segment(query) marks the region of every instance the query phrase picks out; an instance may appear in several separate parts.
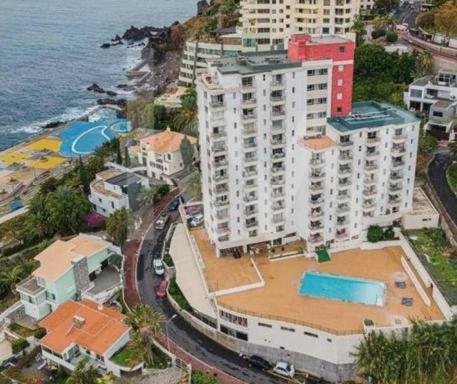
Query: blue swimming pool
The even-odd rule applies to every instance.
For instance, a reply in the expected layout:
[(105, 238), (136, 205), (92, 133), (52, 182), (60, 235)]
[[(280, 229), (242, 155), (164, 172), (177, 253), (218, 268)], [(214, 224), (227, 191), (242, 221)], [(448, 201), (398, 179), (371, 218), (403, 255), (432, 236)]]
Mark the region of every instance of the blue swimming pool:
[(355, 278), (344, 276), (315, 272), (305, 272), (301, 281), (299, 292), (302, 295), (343, 301), (346, 302), (382, 306), (384, 302), (385, 290), (385, 284), (378, 281)]
[(120, 119), (113, 119), (115, 120), (81, 121), (72, 122), (69, 127), (58, 134), (62, 140), (62, 144), (60, 148), (60, 155), (67, 157), (75, 157), (84, 156), (94, 152), (96, 148), (104, 144), (105, 142), (113, 140), (118, 134), (127, 132), (131, 129), (130, 125), (126, 120)]

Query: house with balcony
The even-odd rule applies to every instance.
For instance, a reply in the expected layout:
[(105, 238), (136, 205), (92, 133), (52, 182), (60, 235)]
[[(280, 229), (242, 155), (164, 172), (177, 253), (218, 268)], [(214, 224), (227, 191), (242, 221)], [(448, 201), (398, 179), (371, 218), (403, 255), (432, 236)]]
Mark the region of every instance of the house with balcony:
[[(111, 373), (119, 377), (123, 371), (132, 369), (117, 365), (111, 358), (129, 342), (131, 329), (124, 322), (125, 316), (118, 311), (88, 300), (78, 302), (70, 300), (63, 304), (38, 324), (46, 330), (46, 334), (40, 341), (43, 358), (51, 365), (58, 366), (66, 370), (73, 371), (80, 361), (87, 360), (89, 364), (95, 367), (99, 373)], [(141, 369), (142, 363), (132, 368)]]
[(197, 139), (191, 136), (185, 135), (181, 133), (172, 131), (168, 127), (166, 130), (156, 134), (151, 135), (141, 139), (138, 147), (134, 147), (138, 158), (138, 162), (146, 167), (147, 172), (147, 176), (158, 180), (162, 180), (171, 183), (173, 178), (180, 172), (184, 170), (189, 164), (184, 164), (180, 148), (182, 140), (186, 137), (194, 148), (194, 153), (193, 162), (198, 158)]
[(96, 212), (106, 217), (110, 216), (114, 211), (123, 208), (134, 211), (139, 208), (139, 193), (141, 189), (149, 187), (148, 179), (133, 172), (128, 172), (117, 169), (109, 169), (98, 173), (94, 181), (90, 185), (90, 191), (89, 200), (92, 204)]
[(81, 234), (69, 240), (57, 240), (34, 258), (40, 265), (29, 277), (16, 285), (16, 290), (20, 295), (20, 300), (24, 307), (25, 314), (33, 320), (38, 321), (57, 309), (62, 304), (71, 299), (89, 298), (98, 302), (107, 302), (116, 292), (122, 288), (122, 281), (119, 273), (121, 262), (120, 249), (97, 237), (85, 234)]
[(456, 135), (457, 115), (457, 72), (441, 70), (435, 76), (426, 76), (416, 80), (410, 85), (408, 90), (404, 95), (404, 100), (409, 109), (421, 112), (429, 119), (424, 128), (431, 132), (439, 139), (454, 140)]

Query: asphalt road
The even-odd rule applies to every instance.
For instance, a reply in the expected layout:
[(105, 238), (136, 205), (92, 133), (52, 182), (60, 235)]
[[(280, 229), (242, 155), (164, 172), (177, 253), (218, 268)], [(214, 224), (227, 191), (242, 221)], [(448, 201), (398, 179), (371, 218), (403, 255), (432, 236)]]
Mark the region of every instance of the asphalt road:
[(407, 23), (410, 29), (415, 28), (416, 24), (416, 19), (420, 12), (421, 5), (422, 1), (417, 1), (410, 5), (408, 1), (405, 1), (397, 10), (394, 15), (398, 20), (399, 24)]
[[(269, 384), (286, 383), (287, 381), (276, 378), (257, 370), (248, 367), (247, 361), (240, 357), (235, 353), (224, 348), (196, 330), (178, 316), (168, 324), (168, 333), (170, 338), (185, 350), (206, 363), (230, 374), (248, 383), (257, 384)], [(175, 312), (168, 302), (166, 298), (160, 299), (155, 296), (155, 290), (161, 279), (153, 274), (152, 261), (154, 257), (160, 257), (163, 244), (166, 233), (169, 226), (173, 221), (178, 220), (179, 213), (174, 212), (165, 229), (161, 231), (157, 231), (152, 227), (150, 231), (146, 234), (140, 254), (137, 273), (139, 293), (142, 302), (150, 305), (155, 309), (160, 311), (169, 319)]]
[(445, 152), (436, 154), (428, 169), (428, 174), (430, 181), (439, 197), (447, 212), (455, 224), (457, 225), (457, 198), (453, 191), (450, 188), (447, 182), (446, 171), (451, 162), (449, 153)]

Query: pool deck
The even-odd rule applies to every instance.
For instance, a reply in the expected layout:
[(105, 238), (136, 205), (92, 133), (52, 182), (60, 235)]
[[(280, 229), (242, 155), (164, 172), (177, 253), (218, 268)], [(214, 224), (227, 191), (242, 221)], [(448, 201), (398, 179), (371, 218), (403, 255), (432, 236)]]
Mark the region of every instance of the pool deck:
[[(252, 257), (265, 283), (264, 287), (218, 297), (217, 301), (220, 306), (240, 313), (305, 325), (337, 334), (360, 333), (363, 329), (363, 319), (372, 319), (377, 327), (392, 327), (399, 316), (405, 324), (410, 319), (433, 320), (445, 320), (443, 315), (434, 301), (430, 307), (425, 305), (403, 268), (400, 260), (404, 253), (401, 247), (390, 247), (378, 250), (365, 250), (355, 249), (331, 254), (331, 262), (317, 263), (314, 259), (301, 256), (271, 262), (264, 253)], [(315, 298), (299, 295), (298, 290), (304, 271), (315, 271), (381, 281), (386, 284), (385, 305), (381, 307), (320, 298)], [(203, 269), (207, 287), (211, 290), (244, 285), (258, 281), (258, 277), (247, 255), (239, 259), (229, 257), (217, 258), (212, 247), (209, 243), (204, 229), (191, 231), (195, 237), (205, 265)], [(399, 274), (405, 275), (406, 289), (395, 288), (395, 281)], [(402, 297), (411, 297), (415, 300), (413, 306), (407, 307), (401, 304)], [(424, 288), (430, 298), (431, 294), (429, 289)]]

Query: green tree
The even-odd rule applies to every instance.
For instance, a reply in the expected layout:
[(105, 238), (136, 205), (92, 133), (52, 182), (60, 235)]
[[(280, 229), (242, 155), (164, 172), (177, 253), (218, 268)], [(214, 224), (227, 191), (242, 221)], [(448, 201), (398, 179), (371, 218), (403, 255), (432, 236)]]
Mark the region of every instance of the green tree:
[(83, 191), (86, 195), (90, 193), (90, 188), (87, 171), (84, 164), (81, 155), (79, 158), (79, 175), (80, 185), (82, 186), (83, 190)]
[(397, 41), (398, 39), (398, 34), (396, 32), (392, 31), (388, 31), (386, 35), (386, 40), (391, 43), (393, 43)]
[(188, 179), (186, 185), (186, 189), (190, 191), (193, 200), (201, 200), (202, 196), (201, 178), (201, 174), (198, 170), (194, 170)]
[(124, 207), (115, 211), (110, 215), (106, 221), (106, 230), (109, 237), (113, 242), (115, 244), (121, 247), (124, 245), (128, 238), (129, 225), (130, 219), (127, 211)]
[(122, 165), (122, 160), (121, 145), (119, 140), (117, 138), (116, 141), (116, 163)]
[(378, 242), (384, 240), (384, 233), (383, 229), (379, 226), (375, 225), (376, 226), (370, 226), (368, 230), (367, 236), (367, 240), (370, 242)]
[(42, 239), (50, 237), (54, 232), (53, 226), (50, 221), (50, 214), (46, 205), (46, 198), (41, 194), (36, 194), (32, 199), (29, 204), (29, 209), (27, 214), (25, 220), (24, 226), (28, 235), (28, 237)]
[(183, 162), (185, 169), (189, 169), (192, 165), (194, 157), (195, 150), (194, 149), (194, 145), (192, 145), (188, 137), (184, 136), (180, 144), (180, 151)]
[(78, 233), (81, 226), (83, 217), (89, 213), (91, 208), (90, 204), (86, 197), (82, 195), (79, 191), (74, 190), (63, 187), (59, 187), (56, 191), (48, 195), (46, 199), (46, 208), (49, 214), (49, 222), (54, 231), (63, 235), (74, 234)]
[(89, 358), (85, 358), (79, 362), (74, 370), (71, 374), (66, 380), (66, 384), (97, 384), (97, 379), (98, 375), (95, 367), (91, 365), (88, 365)]
[(435, 29), (435, 14), (434, 10), (429, 12), (421, 13), (416, 19), (416, 25), (421, 28), (428, 31), (434, 31)]
[(389, 15), (393, 10), (397, 8), (399, 4), (399, 0), (375, 0), (373, 8), (374, 12), (379, 15)]
[(366, 34), (367, 34), (366, 27), (365, 23), (359, 15), (357, 15), (352, 26), (351, 25), (351, 29), (355, 34), (356, 32), (356, 45), (359, 46), (363, 44), (364, 43)]
[(175, 116), (173, 121), (176, 130), (192, 134), (196, 134), (197, 124), (197, 96), (195, 88), (189, 88), (186, 93), (186, 94), (181, 97), (181, 106), (178, 112)]
[(89, 182), (95, 179), (97, 173), (102, 172), (105, 168), (105, 156), (101, 151), (96, 153), (88, 159), (86, 166), (87, 173)]
[(417, 61), (416, 68), (419, 75), (419, 76), (423, 76), (428, 74), (430, 73), (433, 66), (433, 56), (430, 51), (425, 50), (421, 50), (417, 56)]
[(420, 153), (430, 154), (434, 152), (437, 149), (438, 145), (438, 140), (427, 132), (424, 132), (419, 138), (419, 143), (418, 147)]
[(51, 192), (55, 191), (57, 188), (59, 183), (57, 179), (54, 177), (52, 176), (49, 178), (40, 185), (39, 193), (43, 195), (44, 196)]
[(128, 168), (131, 166), (131, 162), (127, 146), (125, 146), (124, 149), (124, 166)]
[(457, 3), (454, 1), (448, 1), (439, 7), (435, 14), (435, 24), (437, 31), (443, 33), (447, 37), (449, 37), (457, 35)]
[[(160, 313), (154, 310), (149, 306), (145, 304), (138, 304), (127, 316), (126, 323), (133, 328), (137, 335), (134, 338), (133, 344), (139, 349), (143, 351), (145, 363), (150, 366), (151, 366), (153, 362), (152, 343), (154, 338), (160, 333), (161, 327), (165, 320), (164, 316)], [(139, 348), (142, 344), (143, 348)]]
[(19, 265), (14, 266), (14, 267), (6, 269), (6, 268), (1, 270), (0, 273), (0, 285), (9, 288), (11, 292), (15, 292), (14, 290), (16, 283), (17, 283), (21, 280), (26, 277), (26, 274), (24, 273), (24, 269)]

